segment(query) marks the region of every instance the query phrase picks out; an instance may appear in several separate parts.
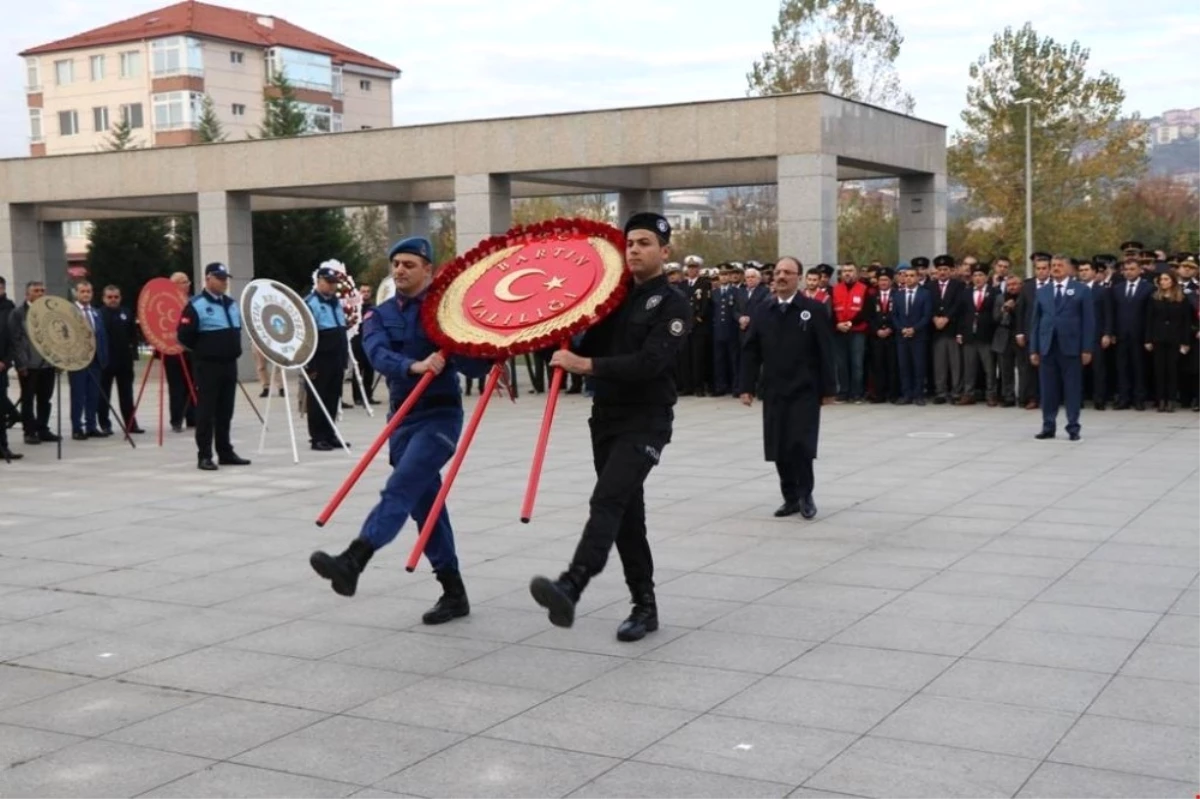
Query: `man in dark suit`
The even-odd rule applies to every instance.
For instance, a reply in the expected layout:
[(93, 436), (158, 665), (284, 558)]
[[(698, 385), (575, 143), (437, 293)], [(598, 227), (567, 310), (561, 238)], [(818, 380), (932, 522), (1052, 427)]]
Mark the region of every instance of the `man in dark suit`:
[(895, 272), (889, 268), (880, 266), (876, 272), (876, 291), (868, 296), (867, 304), (869, 356), (872, 391), (871, 403), (899, 402), (901, 397), (897, 348), (897, 335), (894, 325), (892, 315), (898, 293), (893, 286)]
[(974, 405), (976, 401), (974, 396), (976, 380), (981, 368), (985, 381), (985, 393), (987, 405), (992, 408), (998, 405), (996, 379), (992, 349), (992, 341), (995, 328), (994, 307), (995, 294), (990, 286), (986, 267), (977, 263), (972, 268), (971, 277), (972, 285), (960, 304), (960, 314), (957, 326), (956, 341), (962, 347), (964, 380), (962, 394), (959, 401), (959, 405)]
[(121, 416), (129, 433), (144, 433), (133, 417), (134, 401), (133, 394), (134, 364), (138, 359), (138, 339), (137, 324), (133, 314), (121, 305), (121, 293), (118, 286), (109, 285), (104, 288), (103, 306), (99, 311), (108, 344), (107, 364), (101, 374), (100, 399), (97, 414), (101, 433), (112, 435), (112, 426), (110, 417), (112, 388), (116, 385)]
[(105, 327), (97, 309), (92, 306), (93, 288), (89, 282), (83, 280), (73, 288), (76, 306), (96, 337), (95, 353), (91, 362), (86, 368), (69, 373), (72, 438), (76, 440), (105, 437), (112, 434), (101, 431), (98, 425), (97, 416), (100, 397), (100, 379), (108, 360), (108, 343)]
[(1019, 350), (1018, 361), (1020, 367), (1019, 376), (1019, 402), (1028, 410), (1036, 409), (1039, 405), (1039, 385), (1038, 368), (1029, 357), (1029, 326), (1037, 291), (1049, 282), (1051, 257), (1049, 253), (1037, 252), (1030, 255), (1035, 276), (1025, 279), (1017, 305), (1016, 330), (1015, 341)]
[(1122, 270), (1124, 280), (1114, 285), (1112, 297), (1113, 313), (1113, 329), (1117, 358), (1116, 370), (1118, 387), (1116, 409), (1123, 410), (1131, 406), (1140, 411), (1144, 410), (1147, 393), (1144, 348), (1147, 307), (1154, 290), (1151, 282), (1143, 279), (1141, 266), (1137, 258), (1126, 257)]
[(1017, 309), (1023, 285), (1020, 276), (1009, 275), (1002, 291), (995, 295), (993, 303), (993, 317), (995, 324), (992, 341), (992, 349), (998, 368), (1001, 403), (1002, 407), (1014, 407), (1016, 403), (1016, 386), (1018, 370), (1017, 358), (1028, 359), (1025, 350), (1017, 347), (1015, 339), (1015, 330), (1018, 313)]
[(689, 255), (684, 260), (686, 278), (678, 284), (678, 289), (684, 293), (692, 307), (691, 330), (684, 345), (687, 352), (680, 371), (680, 393), (704, 396), (711, 386), (712, 350), (712, 328), (710, 310), (712, 287), (710, 280), (700, 274), (704, 259), (696, 255)]
[(1082, 397), (1082, 369), (1091, 362), (1095, 330), (1094, 305), (1089, 289), (1077, 280), (1069, 277), (1069, 265), (1065, 256), (1057, 255), (1051, 260), (1051, 281), (1037, 292), (1030, 324), (1030, 358), (1040, 367), (1039, 374), (1041, 385), (1042, 431), (1035, 436), (1039, 439), (1055, 438), (1059, 404), (1065, 404), (1067, 420), (1066, 429), (1072, 442), (1080, 439), (1079, 417)]
[(1079, 280), (1089, 287), (1093, 299), (1096, 334), (1097, 340), (1093, 342), (1091, 349), (1093, 356), (1090, 366), (1084, 371), (1085, 385), (1085, 396), (1090, 396), (1096, 410), (1105, 410), (1109, 394), (1108, 388), (1109, 376), (1107, 365), (1107, 351), (1112, 347), (1113, 326), (1112, 290), (1101, 281), (1096, 268), (1096, 264), (1104, 264), (1106, 259), (1113, 256), (1096, 255), (1091, 262), (1081, 262), (1078, 272)]
[(925, 405), (924, 394), (928, 332), (932, 315), (932, 302), (929, 291), (918, 287), (918, 274), (909, 264), (901, 264), (898, 270), (903, 285), (895, 300), (892, 313), (893, 329), (898, 333), (897, 350), (902, 398), (899, 404)]
[(740, 372), (739, 366), (740, 352), (737, 303), (740, 289), (735, 283), (735, 268), (730, 264), (723, 264), (721, 268), (720, 283), (712, 290), (711, 307), (713, 350), (713, 396), (726, 396), (732, 392), (735, 396), (739, 394)]
[(775, 463), (784, 501), (773, 515), (783, 517), (799, 513), (807, 520), (815, 516), (813, 460), (817, 457), (821, 405), (832, 401), (836, 390), (833, 356), (832, 321), (821, 305), (799, 293), (800, 261), (787, 256), (778, 261), (775, 268), (775, 300), (759, 305), (751, 322), (744, 350), (741, 402), (748, 407), (752, 404), (756, 379), (761, 367), (763, 380), (764, 459)]
[(957, 399), (962, 389), (962, 370), (960, 346), (957, 342), (958, 320), (961, 310), (964, 287), (961, 281), (954, 279), (955, 259), (949, 255), (939, 255), (934, 260), (936, 279), (930, 287), (933, 308), (931, 329), (934, 385), (934, 404), (943, 404)]

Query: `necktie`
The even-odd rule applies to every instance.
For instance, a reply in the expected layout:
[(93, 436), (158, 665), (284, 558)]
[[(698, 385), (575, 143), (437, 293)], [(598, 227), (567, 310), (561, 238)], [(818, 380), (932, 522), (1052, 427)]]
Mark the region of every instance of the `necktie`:
[(1127, 298), (1132, 299), (1134, 292), (1135, 284), (1131, 282), (1128, 284), (1127, 293)]
[(888, 292), (884, 291), (881, 295), (881, 308), (884, 313), (886, 313), (888, 309)]
[(983, 303), (983, 294), (982, 290), (977, 290), (975, 304), (977, 312), (981, 310)]
[(913, 293), (912, 289), (909, 289), (906, 293), (906, 304), (905, 311), (906, 315), (911, 314), (911, 307), (912, 303)]

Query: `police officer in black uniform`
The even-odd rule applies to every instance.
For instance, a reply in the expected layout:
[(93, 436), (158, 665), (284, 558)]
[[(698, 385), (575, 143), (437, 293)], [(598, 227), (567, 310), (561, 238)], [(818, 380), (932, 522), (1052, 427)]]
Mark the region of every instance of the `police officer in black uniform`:
[(691, 309), (690, 322), (691, 330), (684, 347), (686, 353), (683, 357), (684, 367), (681, 371), (680, 392), (686, 395), (705, 396), (711, 385), (711, 377), (713, 356), (710, 308), (712, 292), (711, 279), (702, 275), (703, 259), (696, 255), (690, 255), (685, 258), (686, 277), (676, 286), (688, 299)]
[(312, 395), (314, 391), (331, 417), (337, 413), (341, 402), (342, 379), (348, 362), (349, 353), (345, 312), (337, 293), (338, 271), (329, 267), (320, 267), (317, 272), (316, 288), (304, 299), (313, 314), (318, 332), (316, 351), (306, 368), (312, 386), (305, 386), (308, 393), (307, 414), (311, 448), (320, 451), (329, 451), (342, 448), (331, 424)]
[[(198, 449), (198, 469), (215, 471), (219, 465), (248, 465), (251, 461), (239, 457), (232, 448), (230, 429), (237, 389), (237, 361), (241, 353), (242, 322), (238, 305), (227, 293), (230, 272), (223, 263), (210, 263), (205, 268), (205, 288), (184, 307), (178, 326), (178, 341), (193, 354), (194, 372), (198, 400), (195, 437)], [(217, 463), (213, 462), (214, 435), (216, 444)]]
[(573, 624), (576, 604), (590, 579), (602, 571), (614, 542), (620, 555), (633, 604), (631, 615), (618, 627), (617, 639), (633, 642), (658, 629), (652, 557), (647, 539), (643, 483), (671, 438), (676, 392), (672, 376), (676, 356), (687, 335), (692, 312), (691, 303), (668, 283), (662, 269), (669, 255), (670, 225), (657, 213), (636, 213), (625, 224), (627, 265), (633, 279), (629, 292), (617, 310), (585, 334), (577, 354), (565, 349), (555, 353), (550, 364), (574, 374), (592, 375), (595, 386), (592, 416), (589, 422), (597, 481), (590, 500), (590, 515), (570, 565), (555, 581), (538, 575), (529, 586), (534, 599), (548, 610), (551, 623), (567, 628)]

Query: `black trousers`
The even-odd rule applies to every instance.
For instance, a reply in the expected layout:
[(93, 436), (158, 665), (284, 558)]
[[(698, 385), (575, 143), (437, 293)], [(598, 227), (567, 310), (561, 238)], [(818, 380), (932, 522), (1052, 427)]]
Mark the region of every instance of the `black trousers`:
[(1027, 339), (1027, 346), (1017, 348), (1016, 353), (1020, 380), (1019, 391), (1019, 402), (1023, 403), (1034, 402), (1040, 402), (1040, 387), (1038, 367), (1034, 366), (1029, 359), (1030, 352)]
[(361, 332), (351, 340), (351, 350), (358, 367), (366, 397), (364, 398), (359, 388), (358, 381), (352, 381), (353, 391), (353, 401), (357, 404), (364, 404), (368, 401), (373, 400), (373, 387), (375, 375), (375, 371), (364, 351), (362, 341), (363, 336)]
[(195, 369), (195, 362), (186, 354), (181, 356), (166, 356), (166, 375), (169, 393), (169, 422), (174, 427), (184, 426), (185, 421), (188, 426), (196, 425), (195, 415), (196, 409), (193, 405), (185, 376), (182, 358), (187, 358), (188, 372), (199, 393), (199, 382)]
[(101, 376), (101, 399), (97, 411), (99, 427), (106, 431), (111, 431), (112, 427), (110, 414), (112, 390), (115, 383), (118, 396), (118, 403), (122, 419), (127, 428), (135, 427), (135, 421), (132, 417), (134, 404), (133, 390), (134, 372), (133, 363), (111, 368), (103, 369)]
[(1100, 405), (1107, 402), (1108, 392), (1107, 388), (1108, 374), (1106, 352), (1097, 344), (1094, 349), (1091, 363), (1084, 370), (1084, 398), (1090, 397), (1095, 405)]
[(1153, 366), (1155, 390), (1155, 397), (1158, 403), (1174, 402), (1177, 398), (1179, 379), (1179, 371), (1181, 355), (1177, 344), (1161, 342), (1155, 342), (1153, 353)]
[(695, 326), (688, 336), (686, 345), (685, 368), (681, 370), (681, 392), (687, 394), (694, 394), (706, 392), (711, 388), (712, 382), (711, 376), (714, 358), (711, 329), (706, 323)]
[[(320, 400), (324, 405), (330, 416), (335, 418), (340, 408), (342, 388), (343, 361), (338, 353), (316, 353), (305, 368)], [(314, 398), (312, 389), (306, 383), (307, 401), (306, 409), (308, 429), (311, 443), (325, 441), (340, 447), (332, 426)]]
[(590, 514), (572, 561), (572, 570), (582, 570), (590, 579), (604, 570), (611, 547), (615, 544), (622, 562), (626, 582), (632, 591), (653, 589), (653, 560), (647, 537), (643, 485), (652, 468), (658, 463), (663, 449), (670, 440), (670, 426), (649, 425), (631, 430), (629, 421), (615, 422), (594, 417), (589, 421), (594, 463), (598, 478), (589, 503)]
[[(7, 432), (8, 428), (7, 419), (8, 413), (4, 407), (0, 407), (0, 449), (8, 449), (8, 441)], [(11, 405), (7, 398), (7, 393), (9, 385), (8, 370), (0, 371), (0, 399), (3, 405)]]
[(1118, 401), (1121, 403), (1142, 402), (1146, 401), (1146, 382), (1145, 377), (1144, 344), (1140, 337), (1130, 336), (1119, 336), (1116, 347), (1117, 355)]
[(777, 459), (775, 465), (779, 476), (782, 495), (786, 503), (796, 503), (811, 496), (813, 491), (815, 482), (812, 458), (805, 456), (799, 449), (788, 453), (787, 459)]
[(230, 431), (237, 389), (237, 362), (194, 360), (193, 364), (198, 400), (195, 416), (196, 422), (195, 438), (200, 458), (209, 458), (213, 457), (214, 437), (216, 453), (219, 457), (233, 454)]
[(20, 401), (24, 434), (28, 436), (51, 432), (48, 427), (51, 411), (51, 400), (55, 387), (55, 370), (52, 368), (28, 369), (24, 375), (19, 377), (21, 393)]
[(894, 400), (900, 398), (899, 365), (895, 335), (883, 339), (873, 335), (869, 340), (869, 358), (872, 394), (875, 400)]

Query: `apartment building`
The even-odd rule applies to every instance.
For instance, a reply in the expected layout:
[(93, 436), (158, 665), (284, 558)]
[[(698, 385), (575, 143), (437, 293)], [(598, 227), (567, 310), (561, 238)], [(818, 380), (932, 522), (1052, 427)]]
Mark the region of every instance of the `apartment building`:
[[(264, 117), (264, 97), (271, 80), (281, 69), (293, 86), (306, 112), (311, 134), (392, 126), (392, 84), (401, 74), (394, 66), (275, 17), (189, 0), (23, 51), (31, 157), (104, 150), (109, 133), (117, 122), (128, 119), (136, 146), (147, 147), (195, 144), (205, 95), (209, 97), (230, 140), (256, 133)], [(66, 230), (69, 260), (78, 260), (86, 244), (84, 223), (71, 223)]]

